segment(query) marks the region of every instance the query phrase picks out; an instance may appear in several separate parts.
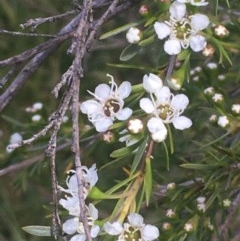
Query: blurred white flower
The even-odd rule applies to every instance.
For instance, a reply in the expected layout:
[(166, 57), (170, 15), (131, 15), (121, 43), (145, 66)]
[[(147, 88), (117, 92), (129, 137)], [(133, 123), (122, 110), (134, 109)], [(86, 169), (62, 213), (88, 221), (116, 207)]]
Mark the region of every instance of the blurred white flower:
[(176, 215), (173, 209), (168, 209), (166, 212), (166, 216), (170, 218), (174, 217)]
[(131, 43), (136, 43), (140, 41), (141, 37), (141, 32), (138, 28), (134, 27), (131, 27), (127, 32), (126, 37), (128, 42)]
[[(72, 217), (74, 218), (69, 219), (63, 223), (63, 231), (67, 234), (71, 235), (76, 234), (69, 240), (72, 241), (85, 241), (86, 239), (83, 223), (79, 221), (79, 217), (78, 216)], [(98, 211), (93, 204), (90, 203), (88, 207), (86, 207), (88, 212), (87, 213), (88, 224), (90, 227), (90, 233), (92, 238), (96, 238), (98, 236), (100, 229), (101, 228), (97, 225), (95, 225), (95, 222), (98, 218)]]
[(190, 223), (186, 223), (184, 226), (184, 230), (187, 232), (189, 232), (193, 230), (193, 225)]
[(218, 63), (211, 62), (207, 63), (207, 66), (208, 68), (214, 70), (212, 69), (217, 69), (218, 65), (216, 64)]
[(211, 86), (209, 87), (207, 87), (204, 91), (205, 96), (206, 95), (210, 95), (210, 96), (214, 95), (215, 91), (215, 89)]
[(25, 110), (27, 111), (25, 112), (29, 112), (33, 113), (37, 111), (42, 109), (43, 108), (43, 104), (41, 102), (38, 102), (34, 103), (31, 107), (27, 107)]
[(10, 138), (10, 144), (14, 144), (22, 141), (23, 140), (22, 136), (18, 133), (15, 133), (11, 135)]
[(217, 122), (219, 126), (223, 127), (223, 128), (227, 126), (229, 124), (229, 120), (227, 116), (221, 116), (218, 118), (218, 122)]
[(42, 116), (38, 114), (32, 116), (32, 120), (33, 122), (37, 122), (41, 120)]
[(98, 132), (103, 132), (107, 131), (112, 124), (115, 119), (122, 120), (120, 121), (127, 120), (132, 114), (132, 110), (127, 107), (123, 108), (124, 104), (124, 99), (130, 95), (131, 89), (131, 85), (129, 81), (125, 81), (118, 87), (115, 82), (111, 75), (106, 75), (111, 78), (111, 87), (105, 84), (101, 84), (96, 87), (94, 93), (88, 92), (96, 98), (96, 100), (88, 100), (82, 103), (80, 107), (82, 113), (87, 114), (89, 119), (93, 124)]
[(176, 55), (180, 53), (182, 48), (185, 49), (190, 46), (194, 52), (198, 52), (204, 49), (207, 43), (205, 37), (201, 35), (201, 31), (207, 28), (210, 22), (208, 16), (201, 14), (196, 14), (188, 16), (186, 10), (186, 5), (183, 3), (175, 1), (171, 5), (169, 9), (170, 15), (170, 20), (163, 22), (155, 22), (154, 27), (156, 33), (159, 39), (163, 39), (169, 36), (169, 39), (165, 41), (164, 46), (164, 51), (170, 55)]
[[(81, 167), (82, 171), (84, 186), (84, 193), (85, 197), (86, 197), (93, 186), (97, 183), (98, 179), (97, 171), (96, 168), (96, 164), (93, 164), (91, 168), (88, 169), (85, 165)], [(59, 186), (59, 189), (64, 192), (70, 194), (74, 197), (78, 197), (78, 185), (76, 171), (72, 170), (70, 171), (75, 174), (71, 175), (73, 176), (67, 178), (66, 181), (67, 189), (65, 189)], [(67, 202), (73, 202), (76, 200), (69, 198), (68, 197)], [(66, 200), (64, 203), (66, 204)]]
[(209, 117), (209, 121), (214, 123), (215, 122), (217, 121), (217, 115), (213, 114)]
[(144, 221), (142, 216), (136, 213), (131, 213), (133, 214), (128, 215), (128, 222), (122, 224), (118, 222), (116, 222), (112, 223), (108, 222), (104, 224), (104, 230), (109, 234), (114, 236), (118, 236), (118, 241), (128, 241), (132, 240), (132, 241), (136, 240), (147, 241), (151, 241), (157, 239), (159, 236), (159, 232), (158, 228), (152, 225), (147, 224), (147, 225), (142, 221)]
[(14, 144), (22, 141), (23, 140), (22, 136), (18, 133), (15, 133), (11, 135), (10, 138), (9, 142), (10, 146), (9, 144), (6, 148), (6, 152), (10, 153), (13, 152), (14, 148), (9, 147), (11, 146), (11, 144)]
[(223, 206), (226, 207), (230, 207), (232, 203), (230, 199), (224, 199), (223, 202)]
[(197, 198), (197, 202), (200, 203), (205, 203), (206, 199), (204, 196), (200, 196)]
[(142, 98), (140, 101), (140, 106), (142, 110), (144, 110), (148, 114), (152, 115), (156, 118), (151, 121), (152, 118), (148, 120), (152, 122), (148, 124), (148, 128), (151, 133), (153, 133), (153, 129), (151, 132), (151, 128), (154, 129), (156, 128), (155, 124), (153, 123), (157, 121), (156, 117), (160, 120), (158, 124), (161, 125), (160, 122), (165, 123), (172, 123), (176, 129), (183, 130), (188, 128), (192, 125), (192, 121), (186, 117), (181, 115), (186, 108), (189, 103), (188, 97), (186, 95), (182, 94), (173, 95), (170, 91), (169, 87), (165, 86), (159, 90), (152, 94), (150, 94), (151, 98)]
[(198, 6), (204, 6), (209, 5), (207, 4), (209, 3), (204, 0), (176, 0), (177, 2), (182, 3), (190, 3), (191, 5)]
[(224, 98), (222, 94), (218, 93), (215, 93), (212, 98), (215, 103), (219, 103), (223, 101)]
[(236, 114), (240, 114), (240, 104), (233, 104), (231, 110)]

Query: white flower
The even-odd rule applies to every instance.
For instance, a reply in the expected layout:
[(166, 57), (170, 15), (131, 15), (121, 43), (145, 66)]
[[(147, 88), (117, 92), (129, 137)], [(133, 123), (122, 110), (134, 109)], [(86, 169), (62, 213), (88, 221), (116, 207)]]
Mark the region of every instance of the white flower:
[(197, 205), (197, 209), (202, 212), (204, 213), (206, 210), (206, 204), (204, 203), (198, 203)]
[(132, 115), (132, 111), (129, 107), (123, 108), (124, 104), (124, 99), (128, 97), (131, 91), (131, 86), (130, 82), (126, 81), (124, 82), (118, 87), (115, 82), (111, 75), (106, 75), (111, 78), (111, 87), (105, 84), (101, 84), (96, 87), (94, 93), (89, 92), (97, 99), (95, 100), (87, 100), (81, 104), (80, 108), (83, 113), (88, 115), (88, 119), (92, 122), (98, 132), (103, 132), (107, 131), (112, 124), (115, 119), (122, 120), (122, 121), (128, 119)]
[(131, 27), (127, 32), (126, 37), (128, 42), (131, 43), (136, 43), (140, 41), (141, 37), (141, 32), (138, 28), (134, 27)]
[(147, 125), (148, 129), (151, 134), (152, 139), (157, 142), (161, 142), (165, 140), (167, 136), (167, 130), (164, 124), (161, 119), (156, 117), (152, 117), (148, 122)]
[(20, 142), (24, 139), (22, 137), (19, 133), (15, 133), (11, 135), (10, 138), (9, 144), (11, 144), (6, 147), (6, 151), (9, 153), (14, 152), (12, 151), (16, 148), (11, 147), (12, 144), (15, 144)]
[(217, 122), (219, 126), (223, 127), (223, 128), (227, 126), (229, 123), (229, 118), (228, 120), (227, 116), (221, 116), (218, 118), (218, 122)]
[(193, 225), (190, 223), (186, 223), (184, 226), (184, 230), (187, 232), (189, 232), (193, 230)]
[[(74, 218), (69, 219), (63, 223), (63, 231), (67, 234), (71, 235), (77, 233), (77, 234), (73, 236), (70, 240), (71, 241), (84, 241), (86, 240), (86, 236), (84, 230), (83, 223), (79, 221), (79, 217), (78, 216), (72, 217)], [(97, 225), (95, 225), (95, 222), (98, 218), (98, 211), (94, 206), (94, 205), (90, 203), (88, 207), (86, 207), (88, 212), (87, 215), (88, 221), (88, 225), (91, 227), (90, 232), (92, 238), (96, 238), (100, 230), (100, 227)]]
[(33, 122), (37, 122), (41, 120), (42, 116), (38, 114), (32, 116), (32, 120)]
[(131, 119), (130, 121), (129, 119), (128, 125), (128, 129), (131, 133), (136, 134), (140, 133), (141, 132), (142, 132), (144, 125), (143, 127), (143, 122), (139, 119)]
[(211, 86), (209, 87), (204, 90), (204, 94), (207, 95), (211, 95), (209, 96), (214, 95), (215, 91), (213, 87)]
[(230, 207), (232, 203), (230, 199), (224, 199), (223, 202), (223, 206), (226, 207)]
[(78, 216), (80, 215), (80, 207), (79, 200), (78, 196), (66, 196), (66, 199), (62, 198), (59, 200), (59, 204), (69, 212), (69, 215)]
[[(93, 186), (97, 183), (98, 179), (97, 171), (96, 168), (96, 164), (93, 164), (91, 168), (88, 169), (85, 165), (81, 167), (82, 171), (84, 186), (84, 190), (85, 198)], [(76, 172), (73, 170), (70, 171), (74, 173), (74, 174), (66, 179), (66, 184), (68, 188), (66, 189), (59, 187), (60, 190), (66, 193), (72, 194), (70, 195), (77, 197), (78, 197), (78, 185)], [(67, 201), (69, 200), (69, 202), (73, 202), (75, 200), (69, 199), (67, 199)]]
[[(140, 105), (141, 109), (145, 111), (147, 114), (151, 114), (156, 117), (149, 120), (148, 127), (149, 131), (152, 133), (161, 131), (164, 132), (161, 122), (164, 123), (172, 123), (176, 129), (183, 130), (188, 128), (192, 125), (192, 121), (186, 117), (181, 115), (187, 106), (189, 102), (188, 97), (183, 94), (178, 94), (174, 96), (170, 91), (169, 87), (165, 86), (159, 90), (152, 94), (150, 94), (151, 98), (142, 98), (140, 101)], [(156, 126), (160, 126), (159, 128)]]
[(236, 114), (240, 114), (240, 104), (233, 104), (231, 110)]
[(197, 198), (197, 202), (200, 203), (205, 203), (206, 199), (204, 196), (200, 196)]
[(118, 241), (140, 240), (143, 241), (151, 241), (157, 239), (159, 236), (159, 232), (158, 228), (152, 225), (147, 224), (144, 224), (142, 216), (136, 213), (131, 213), (133, 214), (128, 215), (128, 222), (127, 222), (123, 224), (116, 222), (112, 223), (108, 222), (104, 224), (104, 229), (107, 233), (111, 235), (118, 236)]
[(214, 123), (215, 122), (217, 121), (217, 115), (213, 114), (209, 117), (209, 121)]
[(222, 94), (219, 93), (215, 93), (212, 98), (215, 103), (219, 103), (223, 101), (223, 97), (224, 98)]
[(187, 16), (186, 11), (186, 5), (181, 1), (176, 1), (171, 4), (169, 9), (170, 15), (170, 20), (163, 22), (155, 22), (154, 27), (156, 33), (159, 39), (163, 39), (169, 36), (169, 38), (164, 44), (164, 51), (170, 55), (176, 55), (180, 53), (182, 48), (185, 49), (190, 46), (194, 52), (198, 52), (202, 50), (206, 47), (206, 41), (205, 37), (201, 35), (201, 31), (207, 28), (210, 22), (208, 16), (201, 14), (196, 14)]
[(208, 2), (205, 2), (205, 0), (176, 0), (177, 2), (182, 3), (190, 3), (191, 5), (198, 6), (204, 6), (208, 5)]
[(170, 218), (174, 217), (176, 215), (174, 211), (172, 210), (174, 209), (168, 209), (166, 213), (166, 216)]
[(218, 65), (216, 64), (218, 63), (211, 62), (207, 63), (207, 67), (210, 69), (217, 69)]
[(11, 135), (10, 138), (10, 144), (14, 144), (22, 141), (23, 140), (22, 136), (18, 133), (15, 133)]
[(40, 110), (42, 109), (43, 105), (41, 102), (37, 102), (32, 105), (34, 106), (32, 106), (35, 111)]
[(163, 87), (163, 83), (162, 79), (160, 79), (157, 75), (150, 73), (149, 76), (146, 74), (144, 75), (143, 80), (143, 86), (146, 91), (150, 93), (152, 93), (162, 88)]

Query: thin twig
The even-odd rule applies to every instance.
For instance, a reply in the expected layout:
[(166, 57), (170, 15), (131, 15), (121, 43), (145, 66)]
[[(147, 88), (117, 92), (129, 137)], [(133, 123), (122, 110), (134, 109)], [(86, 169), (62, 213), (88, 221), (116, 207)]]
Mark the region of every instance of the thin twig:
[(26, 23), (22, 24), (20, 24), (20, 27), (24, 29), (24, 28), (28, 27), (32, 27), (32, 30), (34, 30), (40, 25), (44, 23), (51, 22), (51, 23), (63, 18), (67, 16), (75, 14), (79, 12), (79, 10), (74, 10), (67, 12), (63, 14), (58, 15), (45, 18), (37, 18), (28, 20)]
[(0, 34), (8, 34), (14, 36), (32, 37), (45, 37), (54, 38), (58, 36), (56, 35), (46, 34), (30, 33), (18, 32), (14, 31), (10, 31), (2, 29), (0, 29)]
[[(43, 161), (45, 156), (45, 154), (40, 154), (38, 155), (33, 157), (22, 161), (19, 161), (18, 163), (7, 166), (6, 168), (0, 169), (0, 177), (8, 174), (12, 172), (17, 171), (21, 169), (25, 168), (37, 162)], [(61, 145), (60, 145), (57, 147), (57, 151), (60, 151), (71, 145), (71, 141), (65, 143)]]
[(168, 80), (171, 75), (172, 75), (176, 61), (177, 57), (177, 55), (172, 55), (170, 58), (167, 70), (166, 75), (164, 82), (164, 85), (167, 85)]

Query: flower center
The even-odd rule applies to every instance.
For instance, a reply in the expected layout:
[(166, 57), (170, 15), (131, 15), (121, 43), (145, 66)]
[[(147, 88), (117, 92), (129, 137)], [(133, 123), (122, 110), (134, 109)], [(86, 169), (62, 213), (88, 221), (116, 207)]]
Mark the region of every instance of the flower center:
[(159, 117), (164, 121), (169, 121), (174, 115), (174, 110), (168, 105), (170, 104), (162, 104), (157, 107)]
[(119, 100), (115, 99), (112, 98), (112, 99), (107, 100), (104, 106), (104, 113), (107, 117), (111, 117), (115, 115), (121, 108), (121, 102), (120, 104)]
[(191, 31), (191, 27), (187, 19), (183, 19), (181, 22), (177, 22), (174, 27), (175, 33), (177, 38), (181, 40), (185, 40), (188, 39)]
[(126, 228), (123, 235), (124, 236), (124, 240), (127, 241), (137, 241), (141, 240), (141, 234), (139, 229), (135, 228), (130, 226), (127, 230)]

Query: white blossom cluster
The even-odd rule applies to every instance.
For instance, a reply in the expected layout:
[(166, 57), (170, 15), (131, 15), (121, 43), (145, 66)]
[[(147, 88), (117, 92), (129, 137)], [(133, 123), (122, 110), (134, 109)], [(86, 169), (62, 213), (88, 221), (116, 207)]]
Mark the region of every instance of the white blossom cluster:
[(189, 103), (189, 100), (187, 96), (183, 94), (174, 95), (167, 86), (163, 86), (163, 82), (158, 76), (153, 74), (143, 76), (143, 86), (145, 90), (150, 94), (150, 98), (142, 98), (140, 101), (140, 106), (143, 111), (150, 115), (150, 119), (148, 121), (147, 126), (153, 140), (157, 142), (161, 142), (165, 140), (167, 136), (167, 131), (166, 124), (172, 123), (175, 128), (181, 130), (187, 129), (192, 126), (192, 121), (188, 118), (181, 115), (186, 108)]
[(154, 29), (157, 35), (160, 40), (168, 38), (164, 44), (164, 49), (167, 54), (172, 55), (176, 55), (180, 53), (182, 49), (186, 49), (189, 47), (195, 52), (201, 51), (205, 48), (207, 44), (206, 39), (202, 31), (208, 27), (210, 23), (209, 19), (206, 15), (198, 13), (191, 15), (188, 14), (186, 4), (184, 3), (189, 3), (196, 6), (204, 6), (209, 4), (203, 0), (202, 1), (192, 0), (175, 0), (171, 5), (169, 9), (170, 16), (168, 21), (159, 22), (155, 22)]
[[(70, 241), (85, 241), (86, 237), (83, 224), (79, 219), (80, 213), (81, 212), (80, 207), (78, 193), (78, 185), (76, 173), (75, 171), (71, 170), (74, 174), (70, 177), (67, 178), (66, 182), (67, 188), (59, 187), (59, 190), (66, 193), (67, 195), (59, 200), (59, 204), (68, 211), (69, 215), (72, 217), (64, 222), (62, 228), (65, 233), (72, 236)], [(82, 172), (84, 185), (83, 190), (84, 188), (84, 197), (86, 198), (88, 194), (91, 189), (95, 185), (98, 180), (97, 169), (95, 163), (90, 169), (82, 165)], [(87, 212), (88, 225), (90, 226), (90, 233), (92, 238), (96, 238), (99, 233), (100, 227), (94, 223), (98, 218), (98, 211), (91, 202), (86, 208)]]

